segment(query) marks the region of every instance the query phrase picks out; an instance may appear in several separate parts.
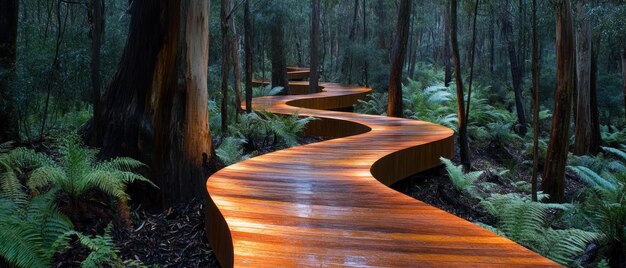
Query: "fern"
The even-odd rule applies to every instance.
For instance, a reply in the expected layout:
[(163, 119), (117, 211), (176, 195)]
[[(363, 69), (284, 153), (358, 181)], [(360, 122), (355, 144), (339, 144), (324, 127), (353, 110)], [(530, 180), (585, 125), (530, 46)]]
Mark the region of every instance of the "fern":
[(280, 94), (283, 90), (285, 88), (281, 87), (273, 87), (272, 89), (271, 85), (266, 85), (268, 86), (262, 86), (253, 88), (253, 97), (273, 96), (276, 95)]
[(479, 179), (483, 172), (481, 171), (477, 171), (466, 173), (463, 172), (462, 165), (455, 166), (450, 160), (442, 157), (440, 159), (443, 164), (444, 164), (450, 178), (454, 187), (458, 190), (462, 192), (468, 193), (475, 196), (475, 189), (474, 182)]
[(54, 205), (54, 200), (58, 190), (53, 190), (37, 196), (23, 203), (16, 203), (5, 195), (4, 190), (0, 194), (0, 255), (12, 265), (19, 267), (49, 267), (54, 254), (57, 250), (56, 246), (66, 233), (70, 232), (73, 228), (72, 224), (68, 218), (58, 212)]
[(244, 140), (255, 148), (265, 147), (269, 142), (281, 148), (290, 147), (298, 145), (297, 139), (303, 132), (307, 124), (316, 118), (310, 117), (300, 117), (297, 113), (289, 116), (284, 116), (278, 115), (265, 111), (260, 111), (257, 113), (251, 113), (240, 116), (240, 121), (229, 126), (230, 136), (239, 138)]
[(0, 154), (2, 154), (8, 152), (13, 146), (13, 142), (6, 142), (4, 143), (0, 143)]
[(530, 201), (527, 197), (516, 194), (509, 194), (505, 195), (495, 194), (480, 203), (489, 213), (496, 217), (498, 221), (496, 227), (499, 233), (563, 265), (570, 265), (574, 262), (575, 258), (585, 251), (587, 245), (593, 241), (601, 240), (602, 236), (596, 233), (573, 228), (564, 230), (551, 229), (548, 217), (548, 210), (560, 210), (564, 211), (569, 210), (572, 206), (560, 204), (549, 204)]
[[(606, 152), (613, 154), (621, 158), (622, 161), (626, 161), (626, 152), (623, 151), (615, 148), (607, 147), (602, 147), (602, 149)], [(623, 144), (622, 147), (623, 148), (625, 148)]]
[(216, 154), (219, 159), (227, 166), (249, 158), (249, 155), (245, 155), (241, 146), (246, 140), (233, 137), (226, 137), (222, 142), (216, 150)]
[(63, 234), (53, 246), (54, 249), (61, 252), (70, 248), (70, 243), (73, 238), (76, 237), (80, 243), (90, 251), (90, 253), (81, 263), (81, 267), (87, 268), (96, 267), (143, 267), (143, 265), (140, 261), (132, 260), (122, 260), (119, 254), (119, 252), (111, 235), (112, 226), (110, 223), (105, 229), (103, 235), (96, 235), (92, 237), (76, 231), (69, 231)]
[[(28, 187), (33, 190), (38, 190), (50, 184), (60, 187), (60, 189), (74, 199), (78, 199), (89, 190), (96, 189), (100, 190), (119, 200), (128, 200), (129, 196), (125, 193), (126, 185), (135, 181), (141, 181), (157, 187), (146, 178), (131, 171), (144, 165), (138, 161), (128, 158), (118, 158), (103, 162), (97, 163), (95, 155), (97, 151), (82, 146), (74, 134), (62, 141), (63, 143), (59, 150), (60, 158), (58, 164), (50, 159), (45, 159), (39, 162), (39, 166), (31, 173), (27, 183)], [(19, 161), (17, 166), (23, 165)]]
[(387, 97), (388, 99), (387, 93), (380, 93), (376, 92), (368, 95), (367, 100), (358, 100), (354, 107), (355, 112), (363, 114), (386, 115), (387, 111)]

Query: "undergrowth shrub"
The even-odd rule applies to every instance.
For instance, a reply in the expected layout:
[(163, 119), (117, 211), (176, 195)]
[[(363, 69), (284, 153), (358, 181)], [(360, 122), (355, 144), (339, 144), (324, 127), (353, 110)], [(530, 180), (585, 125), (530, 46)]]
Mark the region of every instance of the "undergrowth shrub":
[(58, 190), (52, 190), (32, 198), (25, 193), (22, 185), (15, 176), (7, 175), (2, 177), (0, 193), (0, 255), (10, 264), (17, 267), (50, 267), (53, 255), (60, 249), (57, 245), (65, 233), (73, 229), (71, 221), (57, 210), (54, 201)]
[(570, 266), (575, 265), (577, 259), (585, 250), (589, 243), (599, 240), (602, 236), (596, 233), (574, 228), (564, 229), (552, 229), (551, 211), (566, 211), (570, 209), (570, 205), (544, 203), (531, 201), (525, 196), (517, 194), (494, 194), (480, 203), (486, 210), (498, 220), (494, 227), (482, 225), (495, 232), (505, 236), (529, 248), (534, 251), (563, 265)]
[(216, 150), (216, 154), (221, 161), (226, 165), (230, 165), (253, 156), (270, 146), (277, 149), (287, 148), (299, 145), (298, 139), (303, 133), (307, 124), (316, 118), (310, 117), (301, 117), (297, 113), (287, 116), (279, 115), (264, 111), (259, 111), (261, 112), (241, 114), (238, 122), (234, 122), (229, 126), (228, 137), (224, 138)]
[[(599, 242), (603, 245), (602, 252), (608, 256), (610, 263), (614, 266), (626, 265), (626, 165), (626, 152), (615, 148), (603, 147), (604, 152), (593, 157), (587, 156), (576, 158), (570, 162), (569, 169), (577, 174), (579, 178), (589, 186), (581, 192), (582, 200), (577, 204), (585, 220), (581, 224), (583, 228), (588, 228), (603, 235), (603, 239)], [(621, 149), (626, 149), (623, 145)]]
[(476, 171), (465, 173), (463, 169), (462, 165), (455, 165), (448, 159), (441, 157), (440, 160), (445, 166), (448, 175), (451, 180), (452, 184), (458, 191), (469, 194), (471, 196), (478, 197), (474, 183), (482, 176), (483, 172), (481, 171)]

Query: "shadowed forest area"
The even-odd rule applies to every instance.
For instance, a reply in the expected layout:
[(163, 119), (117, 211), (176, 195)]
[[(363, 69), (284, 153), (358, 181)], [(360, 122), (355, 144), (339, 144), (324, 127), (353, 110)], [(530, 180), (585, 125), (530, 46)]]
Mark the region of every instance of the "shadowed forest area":
[[(246, 160), (302, 145), (313, 146), (343, 136), (317, 135), (327, 121), (307, 113), (316, 106), (288, 115), (268, 111), (263, 100), (321, 93), (331, 85), (368, 87), (368, 95), (343, 106), (327, 106), (325, 110), (420, 120), (442, 125), (454, 131), (454, 153), (434, 155), (440, 165), (398, 181), (389, 187), (489, 230), (566, 267), (626, 267), (626, 2), (622, 0), (308, 0), (0, 0), (0, 267), (216, 267), (233, 265), (223, 260), (224, 245), (211, 246), (211, 226), (227, 219), (211, 217), (210, 211), (223, 209), (215, 204), (206, 182), (218, 171)], [(294, 203), (310, 205), (316, 200), (306, 190)], [(358, 153), (351, 159), (339, 159), (358, 167)], [(355, 185), (353, 198), (363, 191)], [(421, 166), (419, 158), (407, 165)], [(429, 265), (416, 259), (413, 266)], [(306, 263), (320, 267), (329, 263)], [(302, 170), (291, 171), (296, 178)]]

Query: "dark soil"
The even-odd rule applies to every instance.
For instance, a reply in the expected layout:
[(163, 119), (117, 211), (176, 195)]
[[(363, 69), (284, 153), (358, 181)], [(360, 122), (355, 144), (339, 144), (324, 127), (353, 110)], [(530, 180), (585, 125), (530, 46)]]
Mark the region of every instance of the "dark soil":
[(478, 221), (489, 224), (495, 222), (480, 206), (478, 200), (466, 197), (454, 188), (444, 168), (436, 168), (412, 176), (392, 185), (392, 188), (416, 199), (472, 222)]
[(161, 267), (220, 267), (207, 240), (204, 225), (204, 211), (202, 202), (193, 202), (189, 204), (174, 207), (157, 214), (148, 214), (144, 211), (138, 210), (133, 216), (138, 218), (133, 220), (134, 229), (116, 228), (114, 236), (117, 245), (121, 250), (120, 255), (124, 260), (131, 259), (138, 260), (147, 265), (157, 265)]

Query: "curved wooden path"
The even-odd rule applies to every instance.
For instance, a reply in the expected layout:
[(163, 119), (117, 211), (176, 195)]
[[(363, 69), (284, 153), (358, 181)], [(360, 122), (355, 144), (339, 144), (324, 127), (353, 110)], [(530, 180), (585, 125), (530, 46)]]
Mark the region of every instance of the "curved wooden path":
[[(207, 232), (214, 251), (222, 267), (289, 267), (380, 266), (384, 267), (449, 266), (559, 266), (553, 262), (509, 240), (462, 219), (391, 189), (387, 186), (414, 173), (438, 166), (440, 156), (452, 157), (453, 151), (453, 130), (434, 124), (413, 120), (366, 115), (338, 111), (351, 107), (358, 99), (364, 97), (371, 89), (360, 87), (347, 87), (331, 83), (321, 83), (324, 92), (307, 95), (276, 96), (256, 98), (252, 102), (255, 110), (264, 110), (280, 114), (298, 113), (303, 116), (314, 116), (322, 119), (311, 122), (307, 130), (308, 134), (334, 139), (266, 154), (226, 167), (210, 177), (206, 183), (210, 201), (207, 210)], [(308, 81), (289, 83), (297, 86), (306, 86)]]

